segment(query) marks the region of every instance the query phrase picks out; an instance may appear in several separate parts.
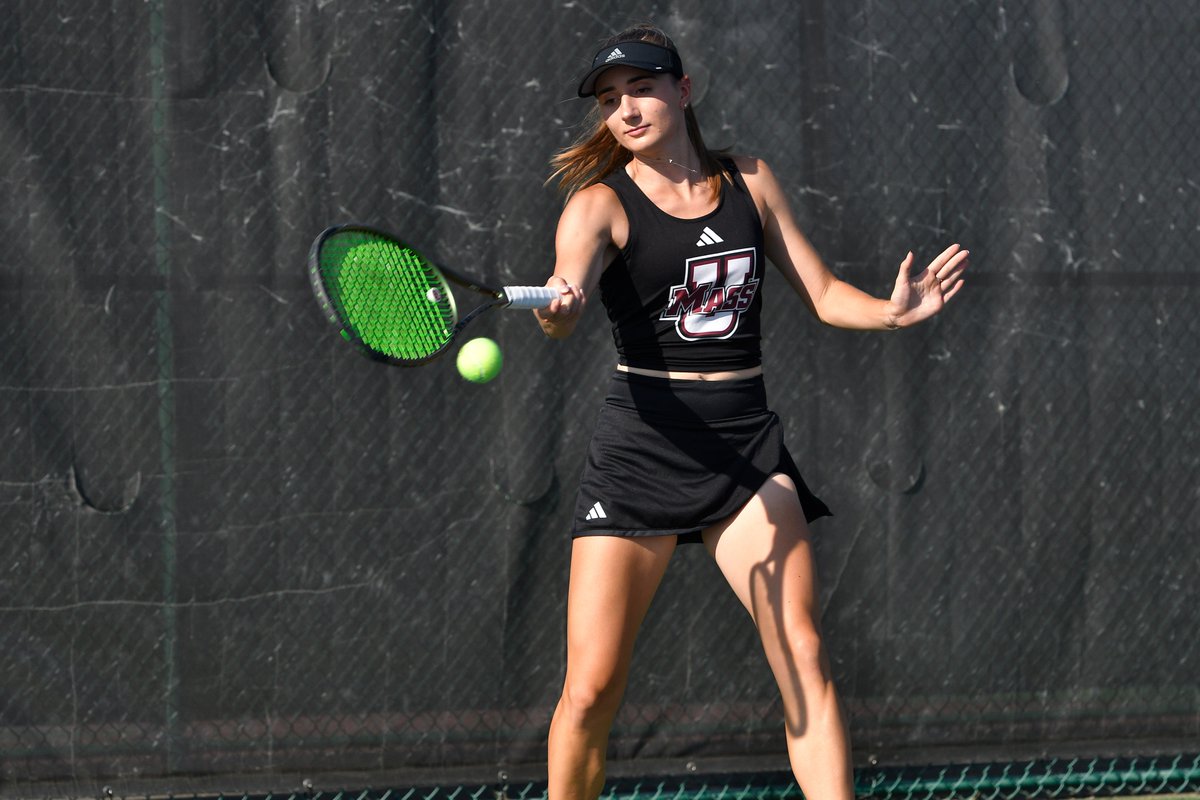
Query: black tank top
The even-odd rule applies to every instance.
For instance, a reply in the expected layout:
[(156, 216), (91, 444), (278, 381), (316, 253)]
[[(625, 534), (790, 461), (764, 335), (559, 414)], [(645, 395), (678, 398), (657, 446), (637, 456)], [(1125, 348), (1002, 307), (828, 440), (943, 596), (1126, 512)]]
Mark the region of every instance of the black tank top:
[(619, 363), (637, 368), (690, 371), (736, 370), (761, 364), (761, 288), (765, 270), (762, 223), (744, 180), (732, 162), (724, 162), (733, 180), (723, 183), (717, 209), (693, 220), (669, 216), (651, 202), (621, 167), (601, 181), (615, 191), (630, 221), (628, 242), (600, 278), (601, 298), (610, 319)]

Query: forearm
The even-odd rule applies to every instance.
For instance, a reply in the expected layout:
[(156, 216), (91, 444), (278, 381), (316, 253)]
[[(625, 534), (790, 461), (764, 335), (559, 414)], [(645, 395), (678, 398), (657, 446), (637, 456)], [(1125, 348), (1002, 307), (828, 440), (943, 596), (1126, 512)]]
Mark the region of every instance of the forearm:
[(825, 289), (820, 298), (815, 300), (814, 309), (821, 322), (832, 327), (854, 330), (893, 330), (899, 327), (890, 301), (875, 297), (837, 278), (833, 278)]

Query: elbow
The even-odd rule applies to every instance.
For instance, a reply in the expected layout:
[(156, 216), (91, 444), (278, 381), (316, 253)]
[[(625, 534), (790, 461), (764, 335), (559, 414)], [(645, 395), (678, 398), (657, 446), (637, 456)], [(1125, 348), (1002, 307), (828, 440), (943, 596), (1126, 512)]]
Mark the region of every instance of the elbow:
[(836, 327), (828, 313), (829, 309), (827, 304), (822, 304), (815, 299), (808, 296), (804, 297), (805, 304), (813, 317), (821, 324), (827, 326)]
[(816, 293), (806, 296), (807, 304), (812, 314), (821, 324), (831, 327), (839, 327), (838, 323), (835, 319), (837, 315), (837, 305), (835, 288), (840, 281), (836, 278), (831, 277)]

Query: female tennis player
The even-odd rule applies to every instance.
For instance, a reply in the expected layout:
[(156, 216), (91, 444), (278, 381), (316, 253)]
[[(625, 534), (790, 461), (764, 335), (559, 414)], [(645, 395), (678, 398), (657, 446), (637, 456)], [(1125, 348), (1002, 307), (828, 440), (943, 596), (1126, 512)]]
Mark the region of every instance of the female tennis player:
[(760, 358), (760, 316), (768, 259), (819, 321), (839, 328), (890, 330), (911, 326), (939, 312), (961, 287), (968, 252), (952, 244), (926, 267), (914, 273), (912, 252), (903, 257), (890, 299), (875, 298), (834, 277), (798, 227), (781, 186), (763, 160), (707, 150), (691, 106), (692, 84), (670, 39), (657, 28), (641, 26), (617, 34), (601, 48), (578, 88), (580, 97), (595, 97), (595, 127), (553, 160), (554, 173), (568, 198), (557, 227), (555, 271), (548, 282), (561, 296), (535, 315), (548, 337), (568, 337), (597, 287), (612, 325), (618, 363), (591, 442), (575, 509), (568, 599), (566, 676), (549, 735), (549, 798), (596, 798), (602, 790), (608, 734), (624, 690), (636, 635), (677, 543), (701, 542), (751, 616), (782, 697), (790, 765), (806, 798), (852, 798), (853, 782), (847, 729), (821, 636), (809, 522), (830, 512), (808, 489), (783, 442), (780, 421), (767, 407)]

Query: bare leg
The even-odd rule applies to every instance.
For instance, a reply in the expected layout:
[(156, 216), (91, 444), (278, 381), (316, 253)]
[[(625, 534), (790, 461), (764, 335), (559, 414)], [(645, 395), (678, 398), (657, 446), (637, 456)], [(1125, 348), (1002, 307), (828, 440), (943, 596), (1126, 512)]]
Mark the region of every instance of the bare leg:
[(634, 538), (591, 536), (573, 540), (567, 615), (567, 667), (563, 691), (551, 723), (548, 752), (549, 780), (548, 795), (551, 800), (572, 800), (598, 797), (603, 787), (606, 750), (610, 728), (624, 692), (637, 633), (677, 543), (674, 536)]
[(706, 547), (756, 624), (769, 664), (781, 692), (786, 717), (785, 728), (791, 767), (807, 800), (852, 799), (853, 781), (848, 732), (821, 637), (815, 572), (809, 531), (792, 481), (784, 475), (773, 475), (748, 504), (728, 520), (704, 531)]

